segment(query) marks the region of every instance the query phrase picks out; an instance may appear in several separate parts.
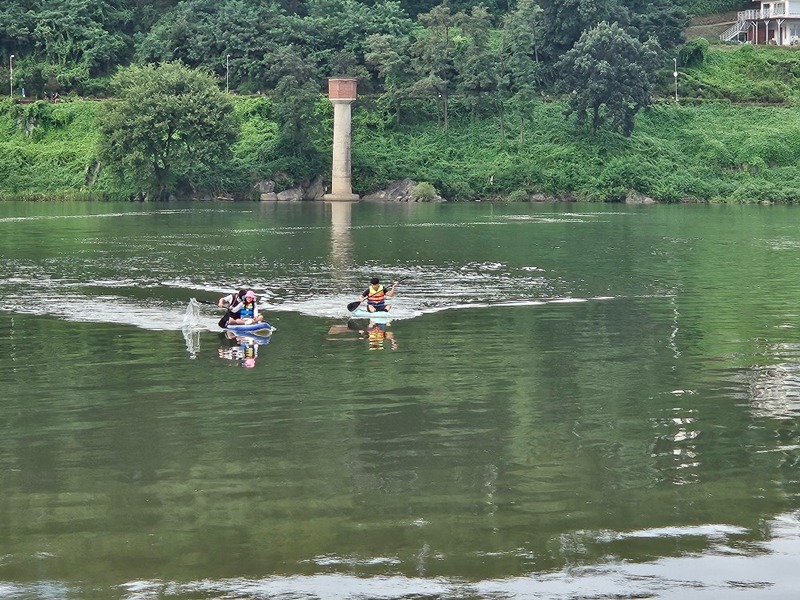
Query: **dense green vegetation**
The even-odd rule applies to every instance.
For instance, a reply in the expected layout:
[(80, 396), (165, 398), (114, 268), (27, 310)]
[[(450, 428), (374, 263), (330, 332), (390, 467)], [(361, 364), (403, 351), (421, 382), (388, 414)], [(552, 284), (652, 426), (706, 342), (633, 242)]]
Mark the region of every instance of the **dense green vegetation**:
[[(770, 201), (792, 203), (800, 201), (800, 114), (792, 107), (738, 106), (725, 101), (675, 105), (666, 101), (638, 114), (636, 128), (630, 137), (600, 129), (593, 137), (575, 129), (563, 116), (565, 106), (558, 102), (537, 102), (523, 121), (513, 116), (471, 119), (468, 107), (456, 104), (448, 130), (420, 124), (388, 128), (379, 111), (358, 103), (354, 111), (353, 184), (356, 192), (367, 193), (403, 176), (432, 183), (445, 197), (456, 201), (483, 198), (526, 200), (534, 194), (597, 201), (617, 201), (634, 192), (667, 202), (690, 200), (720, 202)], [(6, 100), (0, 104), (0, 155), (10, 157), (0, 162), (3, 197), (92, 196), (119, 197), (120, 190), (104, 168), (97, 172), (98, 117), (101, 103), (89, 101), (12, 105)], [(238, 176), (267, 177), (280, 157), (276, 153), (279, 125), (271, 119), (272, 102), (265, 98), (235, 98), (234, 107), (242, 126), (231, 156), (220, 169)], [(325, 100), (320, 100), (319, 111), (330, 117)], [(232, 188), (242, 197), (247, 197), (248, 187)], [(778, 131), (782, 142), (774, 143)], [(283, 187), (294, 182), (281, 180)]]
[[(790, 172), (796, 163), (793, 110), (735, 106), (740, 103), (789, 107), (796, 102), (800, 64), (792, 48), (711, 46), (700, 38), (684, 46), (681, 33), (689, 14), (749, 7), (742, 1), (532, 0), (504, 3), (315, 0), (307, 3), (230, 0), (164, 0), (156, 3), (73, 0), (26, 0), (0, 9), (0, 53), (9, 65), (14, 53), (16, 101), (0, 100), (0, 192), (4, 198), (54, 196), (125, 198), (144, 193), (151, 197), (232, 195), (251, 198), (253, 182), (272, 178), (281, 190), (330, 171), (331, 108), (324, 95), (325, 77), (342, 73), (359, 77), (359, 98), (354, 111), (353, 186), (362, 195), (404, 177), (429, 182), (448, 199), (509, 198), (520, 200), (540, 195), (616, 201), (637, 193), (661, 200), (795, 200)], [(120, 82), (174, 67), (191, 79), (193, 70), (204, 74), (189, 96), (232, 101), (233, 110), (198, 111), (176, 134), (179, 108), (190, 109), (190, 99), (175, 102), (150, 90), (128, 88), (129, 112), (109, 118), (125, 98), (89, 101), (76, 98), (120, 94)], [(149, 122), (165, 125), (162, 150), (184, 149), (175, 170), (158, 153), (156, 135), (144, 151)], [(673, 97), (672, 60), (678, 56), (680, 107), (667, 101)], [(61, 102), (18, 102), (23, 86), (28, 99), (61, 93)], [(212, 138), (197, 146), (201, 122)]]
[(220, 165), (230, 156), (230, 146), (236, 138), (238, 126), (232, 116), (233, 108), (230, 96), (216, 89), (210, 74), (191, 69), (179, 63), (167, 63), (157, 67), (150, 65), (120, 70), (115, 79), (117, 93), (115, 101), (107, 102), (100, 121), (102, 135), (99, 156), (101, 162), (107, 165), (117, 181), (123, 186), (130, 182), (136, 189), (154, 199), (165, 199), (172, 193), (192, 196), (199, 190), (212, 190), (218, 185)]

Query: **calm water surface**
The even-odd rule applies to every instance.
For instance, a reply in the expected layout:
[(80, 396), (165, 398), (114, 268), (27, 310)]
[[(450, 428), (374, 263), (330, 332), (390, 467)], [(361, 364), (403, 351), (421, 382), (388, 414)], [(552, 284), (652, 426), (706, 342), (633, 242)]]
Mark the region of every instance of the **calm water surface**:
[[(157, 205), (4, 203), (0, 209), (0, 597), (16, 599), (233, 600), (322, 598), (543, 598), (796, 599), (800, 594), (800, 208), (776, 207), (552, 205), (234, 204)], [(210, 303), (244, 284), (256, 290), (275, 332), (267, 338), (228, 338), (215, 324), (223, 314)], [(349, 322), (347, 309), (372, 276), (402, 278), (386, 340), (369, 342), (366, 321)]]

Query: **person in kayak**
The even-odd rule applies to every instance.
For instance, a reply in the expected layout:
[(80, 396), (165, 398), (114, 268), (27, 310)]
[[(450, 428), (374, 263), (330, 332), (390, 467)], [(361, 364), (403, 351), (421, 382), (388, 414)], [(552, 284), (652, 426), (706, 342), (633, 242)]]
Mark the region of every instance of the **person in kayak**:
[(373, 277), (370, 281), (370, 285), (359, 297), (359, 303), (367, 301), (367, 310), (370, 312), (387, 312), (391, 309), (391, 305), (386, 304), (386, 298), (394, 297), (395, 289), (398, 283), (397, 281), (393, 281), (391, 287), (387, 290), (380, 283), (379, 278)]
[(221, 297), (218, 302), (218, 306), (222, 308), (231, 308), (231, 313), (239, 311), (233, 311), (233, 307), (240, 305), (244, 299), (247, 289), (242, 289), (237, 292)]
[[(255, 293), (251, 290), (247, 290), (243, 298), (238, 305), (231, 305), (230, 310), (232, 315), (228, 322), (229, 325), (247, 325), (255, 323), (259, 323), (263, 321), (263, 317), (259, 312), (257, 305)], [(239, 315), (235, 318), (233, 314)]]

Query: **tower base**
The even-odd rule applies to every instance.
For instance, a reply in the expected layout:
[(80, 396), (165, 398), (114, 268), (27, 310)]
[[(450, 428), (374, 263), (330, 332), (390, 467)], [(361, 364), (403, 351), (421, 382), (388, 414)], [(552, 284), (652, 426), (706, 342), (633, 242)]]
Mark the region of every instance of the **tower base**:
[(326, 194), (321, 198), (325, 201), (357, 201), (361, 198), (357, 194), (349, 193), (351, 194), (341, 193), (338, 194), (334, 193)]

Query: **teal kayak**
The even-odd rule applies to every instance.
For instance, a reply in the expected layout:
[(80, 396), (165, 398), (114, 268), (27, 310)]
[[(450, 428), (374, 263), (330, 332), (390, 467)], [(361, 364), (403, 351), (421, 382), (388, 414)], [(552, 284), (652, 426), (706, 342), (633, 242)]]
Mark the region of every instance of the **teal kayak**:
[(380, 311), (370, 312), (367, 310), (359, 308), (350, 313), (350, 318), (364, 318), (372, 320), (376, 322), (386, 322), (393, 319), (392, 315), (388, 312), (384, 311)]

